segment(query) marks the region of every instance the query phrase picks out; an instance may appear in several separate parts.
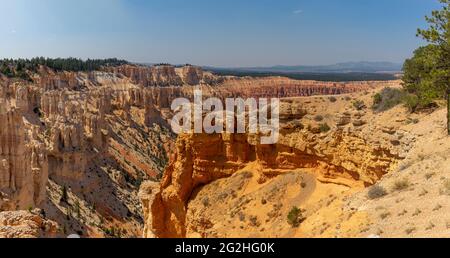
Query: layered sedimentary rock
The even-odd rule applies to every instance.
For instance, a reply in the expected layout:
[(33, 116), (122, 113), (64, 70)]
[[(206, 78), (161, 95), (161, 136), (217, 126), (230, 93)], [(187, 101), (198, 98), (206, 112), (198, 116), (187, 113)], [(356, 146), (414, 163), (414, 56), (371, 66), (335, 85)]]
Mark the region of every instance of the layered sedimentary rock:
[(58, 236), (58, 228), (56, 223), (45, 218), (44, 218), (41, 210), (35, 210), (31, 211), (20, 211), (4, 212), (0, 212), (0, 238), (43, 238), (41, 237), (49, 238)]
[[(70, 230), (98, 235), (94, 229), (86, 229), (82, 221), (93, 221), (92, 214), (79, 215), (78, 222), (65, 221), (70, 215), (74, 206), (89, 209), (96, 205), (101, 219), (113, 218), (124, 223), (116, 227), (127, 229), (127, 233), (120, 233), (129, 236), (140, 235), (140, 210), (136, 195), (140, 181), (158, 177), (168, 158), (166, 150), (171, 148), (171, 133), (164, 125), (157, 107), (153, 103), (151, 92), (141, 86), (133, 85), (128, 78), (102, 72), (82, 73), (56, 72), (43, 68), (34, 77), (34, 83), (1, 78), (0, 99), (0, 119), (4, 125), (0, 129), (0, 210), (24, 210), (33, 207), (45, 208), (49, 215)], [(62, 201), (62, 191), (71, 192), (69, 200)], [(98, 224), (97, 230), (107, 230), (109, 226)], [(84, 207), (83, 201), (89, 201), (92, 207)], [(48, 189), (49, 182), (57, 184)], [(66, 202), (70, 204), (68, 208), (64, 207)]]
[[(121, 236), (140, 236), (143, 225), (137, 191), (141, 182), (147, 179), (157, 180), (166, 166), (174, 146), (174, 136), (167, 123), (173, 114), (170, 107), (173, 100), (180, 97), (192, 100), (194, 89), (200, 87), (205, 97), (214, 96), (223, 99), (229, 97), (294, 97), (321, 94), (340, 94), (366, 90), (380, 86), (378, 82), (336, 84), (307, 81), (301, 82), (283, 78), (262, 78), (258, 79), (225, 77), (216, 76), (195, 66), (174, 67), (165, 65), (150, 67), (128, 65), (89, 72), (57, 72), (41, 66), (30, 82), (6, 78), (0, 74), (0, 120), (3, 125), (0, 129), (0, 210), (23, 210), (32, 207), (43, 207), (49, 216), (69, 231), (77, 231), (93, 236), (104, 236), (120, 230)], [(226, 166), (215, 174), (199, 173), (199, 178), (194, 178), (192, 187), (231, 174), (248, 162), (267, 160), (267, 169), (279, 165), (277, 160), (288, 159), (284, 154), (274, 160), (264, 156), (268, 150), (246, 143), (247, 136), (225, 139), (215, 137), (208, 139), (218, 145), (209, 147), (211, 155), (224, 154), (229, 160), (216, 160), (211, 156), (200, 157), (198, 167), (208, 171), (210, 166)], [(178, 144), (179, 154), (173, 164), (181, 164), (182, 149), (197, 151), (197, 146), (190, 150), (189, 138), (181, 138)], [(303, 118), (302, 107), (297, 106), (280, 118), (286, 121)], [(182, 206), (192, 189), (186, 189), (177, 200), (174, 210)], [(174, 235), (183, 235), (182, 226), (173, 226), (181, 228), (169, 229)], [(287, 144), (275, 147), (282, 151), (293, 147)], [(151, 213), (149, 207), (144, 207), (147, 215)], [(172, 165), (167, 171), (177, 171)], [(227, 149), (218, 151), (217, 146)], [(186, 162), (193, 157), (185, 156)], [(88, 225), (85, 221), (95, 221)], [(290, 166), (303, 166), (297, 163)], [(154, 225), (167, 225), (159, 222)]]
[[(222, 84), (223, 90), (233, 96), (237, 95), (241, 97), (275, 98), (284, 98), (304, 96), (323, 95), (334, 95), (365, 91), (375, 88), (383, 83), (379, 82), (329, 82), (307, 81), (301, 81), (280, 77), (269, 77), (265, 78), (230, 78)], [(390, 82), (384, 84), (388, 86)]]
[(0, 93), (0, 119), (2, 123), (0, 130), (0, 210), (22, 209), (41, 204), (45, 198), (45, 187), (48, 173), (47, 158), (44, 144), (38, 136), (38, 132), (40, 125), (30, 114), (37, 97), (35, 89), (23, 87), (17, 84), (11, 84), (10, 87), (2, 87)]
[[(199, 228), (213, 229), (216, 225), (211, 220), (220, 221), (224, 218), (209, 218), (201, 215), (201, 207), (189, 205), (198, 196), (206, 196), (201, 194), (203, 187), (221, 179), (234, 178), (234, 174), (251, 166), (249, 173), (258, 177), (257, 183), (262, 185), (276, 177), (300, 170), (306, 170), (312, 173), (318, 182), (325, 184), (339, 185), (352, 189), (361, 189), (375, 183), (405, 157), (411, 137), (403, 133), (399, 137), (388, 134), (367, 136), (359, 124), (355, 126), (349, 121), (361, 119), (365, 114), (355, 111), (348, 115), (348, 123), (342, 124), (338, 114), (335, 119), (336, 123), (329, 132), (317, 132), (302, 125), (301, 119), (306, 116), (311, 107), (304, 106), (296, 101), (289, 101), (282, 109), (281, 117), (285, 117), (285, 121), (281, 126), (282, 130), (279, 142), (273, 145), (260, 145), (258, 136), (245, 134), (189, 134), (179, 136), (176, 146), (176, 155), (166, 170), (160, 185), (151, 184), (141, 188), (141, 196), (146, 214), (146, 226), (144, 237), (179, 237), (194, 236)], [(205, 198), (201, 202), (211, 213), (215, 205)], [(216, 236), (225, 236), (225, 231), (215, 232)], [(225, 189), (218, 196), (229, 196)], [(396, 145), (391, 138), (395, 138), (399, 141)]]
[(247, 77), (242, 78), (230, 77), (220, 77), (204, 71), (201, 68), (193, 66), (176, 67), (164, 65), (160, 66), (150, 67), (134, 66), (129, 65), (105, 69), (117, 76), (124, 75), (130, 79), (132, 83), (144, 87), (146, 92), (146, 99), (158, 108), (170, 108), (170, 105), (174, 99), (182, 97), (193, 100), (194, 89), (201, 89), (204, 96), (212, 96), (222, 98), (236, 97), (247, 98), (283, 98), (307, 96), (320, 95), (337, 95), (365, 91), (382, 86), (398, 85), (398, 82), (378, 82), (374, 81), (360, 82), (332, 82), (304, 81), (294, 80), (282, 77), (251, 78)]
[[(289, 146), (281, 144), (268, 146), (248, 144), (246, 136), (220, 135), (193, 135), (180, 137), (177, 143), (177, 152), (175, 160), (167, 169), (160, 186), (155, 186), (141, 189), (141, 194), (144, 199), (151, 200), (144, 203), (146, 209), (154, 211), (146, 215), (147, 223), (146, 237), (186, 237), (186, 219), (188, 202), (192, 194), (197, 187), (208, 184), (218, 179), (229, 177), (234, 173), (246, 167), (249, 163), (256, 162), (263, 167), (263, 177), (272, 177), (284, 172), (304, 168), (315, 169), (318, 177), (323, 181), (355, 187), (361, 187), (375, 183), (400, 158), (391, 154), (388, 149), (377, 149), (366, 146), (362, 139), (337, 133), (329, 137), (328, 142), (306, 141), (291, 142)], [(356, 155), (348, 153), (348, 149), (355, 148)], [(328, 144), (336, 146), (330, 148)]]
[(130, 78), (133, 83), (141, 85), (145, 87), (154, 86), (162, 87), (171, 86), (194, 85), (198, 85), (202, 83), (211, 85), (212, 84), (221, 82), (222, 78), (215, 76), (210, 73), (204, 72), (201, 68), (189, 65), (179, 68), (169, 65), (162, 65), (149, 67), (126, 65), (118, 67), (107, 68), (106, 71), (118, 74), (124, 75), (129, 78)]

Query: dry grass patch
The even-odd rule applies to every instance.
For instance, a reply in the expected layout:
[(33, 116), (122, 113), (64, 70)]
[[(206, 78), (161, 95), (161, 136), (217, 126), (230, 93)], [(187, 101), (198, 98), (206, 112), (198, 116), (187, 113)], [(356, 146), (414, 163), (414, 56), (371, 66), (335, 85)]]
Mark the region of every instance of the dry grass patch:
[(404, 179), (399, 179), (394, 182), (393, 189), (395, 191), (402, 191), (408, 189), (410, 186), (411, 185), (408, 179), (406, 178), (402, 178)]
[(387, 195), (387, 192), (382, 186), (376, 185), (370, 188), (368, 192), (368, 198), (372, 200), (381, 198)]
[(407, 228), (405, 231), (406, 234), (409, 235), (416, 231), (417, 229), (414, 227), (409, 227), (411, 228)]
[(390, 212), (386, 212), (381, 214), (380, 213), (380, 218), (383, 220), (391, 216), (391, 213)]
[(435, 173), (434, 172), (430, 172), (430, 173), (425, 174), (425, 178), (428, 180), (432, 178), (434, 175), (435, 177)]

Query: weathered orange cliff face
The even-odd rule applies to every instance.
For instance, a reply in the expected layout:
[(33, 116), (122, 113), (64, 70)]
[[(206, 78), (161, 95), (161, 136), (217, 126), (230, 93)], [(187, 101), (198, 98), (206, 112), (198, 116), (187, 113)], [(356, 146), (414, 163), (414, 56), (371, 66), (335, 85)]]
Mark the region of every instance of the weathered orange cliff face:
[[(126, 65), (93, 72), (56, 72), (42, 66), (32, 77), (32, 83), (0, 76), (0, 121), (5, 125), (0, 128), (0, 211), (22, 210), (37, 207), (44, 210), (47, 217), (57, 222), (65, 233), (81, 232), (86, 236), (140, 236), (143, 227), (142, 208), (148, 216), (151, 209), (161, 210), (162, 216), (155, 216), (155, 231), (164, 236), (183, 236), (188, 234), (185, 221), (187, 201), (197, 187), (223, 177), (228, 177), (248, 164), (258, 162), (265, 169), (284, 169), (302, 167), (322, 167), (337, 161), (333, 158), (319, 157), (308, 149), (309, 143), (299, 146), (285, 143), (274, 146), (256, 146), (248, 143), (245, 135), (229, 137), (215, 136), (203, 138), (184, 136), (175, 144), (175, 137), (169, 128), (168, 121), (173, 115), (170, 106), (173, 100), (180, 97), (192, 99), (194, 89), (200, 86), (205, 97), (292, 97), (322, 94), (342, 94), (369, 90), (388, 83), (373, 82), (327, 83), (308, 81), (297, 81), (284, 78), (240, 78), (216, 76), (193, 66), (178, 67), (166, 66), (147, 67)], [(166, 167), (171, 154), (175, 156), (164, 177), (160, 199), (147, 196), (147, 204), (141, 208), (138, 196), (138, 189), (143, 180), (157, 181)], [(376, 168), (370, 169), (359, 179), (349, 164), (322, 171), (334, 171), (350, 181), (373, 183), (374, 174), (378, 176), (387, 164), (380, 162)], [(301, 119), (304, 115), (294, 108), (283, 119)], [(276, 172), (265, 172), (266, 177)], [(178, 150), (177, 154), (173, 153), (174, 145)]]
[(386, 86), (395, 84), (395, 82), (340, 82), (299, 81), (281, 77), (268, 77), (266, 78), (229, 78), (222, 84), (220, 90), (224, 92), (223, 95), (239, 96), (243, 98), (253, 97), (258, 98), (283, 98), (320, 95), (337, 95), (365, 91), (375, 88), (381, 85), (385, 85)]
[[(265, 226), (285, 225), (285, 221), (280, 222), (279, 218), (286, 218), (282, 215), (272, 216), (274, 211), (269, 210), (263, 215), (246, 215), (256, 227), (238, 226), (242, 221), (232, 222), (237, 217), (245, 217), (242, 209), (259, 210), (271, 204), (277, 205), (277, 198), (269, 200), (271, 195), (268, 189), (287, 180), (282, 178), (292, 177), (285, 189), (279, 188), (278, 198), (288, 198), (290, 186), (301, 192), (301, 181), (307, 179), (309, 185), (317, 185), (308, 190), (311, 194), (299, 195), (297, 202), (304, 203), (317, 196), (311, 193), (323, 191), (326, 197), (335, 190), (344, 191), (360, 189), (375, 183), (395, 166), (399, 160), (404, 159), (407, 150), (398, 146), (404, 146), (412, 140), (408, 135), (395, 136), (396, 132), (375, 136), (367, 136), (365, 131), (370, 129), (365, 112), (343, 110), (337, 103), (335, 109), (338, 115), (325, 118), (334, 125), (330, 132), (317, 132), (314, 128), (313, 121), (308, 120), (308, 111), (313, 112), (315, 103), (306, 98), (288, 101), (282, 105), (281, 117), (286, 119), (282, 124), (281, 138), (277, 145), (260, 145), (257, 136), (242, 134), (191, 134), (179, 136), (176, 145), (176, 155), (166, 170), (160, 186), (154, 183), (144, 184), (140, 193), (145, 213), (146, 227), (144, 231), (144, 237), (207, 237), (272, 236), (276, 230), (261, 231), (261, 216), (267, 216)], [(289, 228), (280, 231), (281, 236), (289, 236)], [(309, 129), (303, 126), (304, 121), (310, 121)], [(275, 212), (286, 213), (280, 208), (275, 208)]]

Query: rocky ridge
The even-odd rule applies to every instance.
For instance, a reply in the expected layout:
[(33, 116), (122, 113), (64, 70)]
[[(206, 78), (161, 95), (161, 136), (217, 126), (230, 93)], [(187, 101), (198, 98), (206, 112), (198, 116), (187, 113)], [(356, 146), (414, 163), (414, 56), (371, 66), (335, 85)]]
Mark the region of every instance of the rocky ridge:
[[(260, 145), (256, 135), (238, 134), (188, 134), (179, 136), (176, 145), (176, 155), (165, 171), (161, 184), (149, 183), (143, 185), (140, 195), (143, 202), (146, 224), (144, 231), (144, 237), (238, 237), (261, 236), (291, 237), (298, 234), (288, 227), (276, 228), (286, 224), (283, 214), (289, 212), (288, 208), (298, 205), (308, 206), (308, 213), (320, 213), (329, 206), (320, 207), (312, 200), (319, 198), (322, 202), (331, 203), (353, 192), (361, 190), (376, 183), (389, 173), (394, 171), (399, 163), (406, 158), (417, 137), (395, 126), (387, 127), (371, 111), (354, 109), (351, 98), (347, 96), (333, 103), (325, 97), (299, 98), (284, 100), (281, 108), (282, 128), (280, 141), (274, 145)], [(288, 203), (278, 203), (280, 199), (285, 199), (292, 186), (298, 196)], [(331, 124), (331, 131), (321, 131), (318, 116), (322, 123)], [(326, 230), (310, 229), (309, 236), (319, 236)], [(370, 94), (361, 93), (355, 98), (370, 101)], [(253, 215), (251, 211), (267, 210), (267, 214)], [(274, 211), (265, 209), (272, 204), (274, 205)], [(350, 213), (341, 216), (354, 216), (356, 212)], [(273, 230), (264, 229), (263, 224)], [(276, 185), (276, 191), (269, 190)], [(330, 196), (334, 197), (330, 200), (324, 200)], [(230, 212), (224, 214), (223, 210)]]
[[(164, 66), (146, 67), (128, 65), (92, 72), (56, 72), (42, 66), (32, 77), (32, 82), (9, 79), (0, 74), (0, 119), (6, 125), (0, 129), (0, 211), (26, 210), (38, 207), (45, 210), (46, 216), (59, 224), (59, 234), (65, 235), (75, 232), (84, 236), (105, 237), (140, 237), (144, 222), (138, 196), (138, 188), (143, 180), (158, 180), (166, 166), (175, 142), (167, 122), (172, 115), (170, 105), (174, 98), (183, 97), (192, 99), (194, 88), (200, 86), (204, 91), (204, 96), (216, 96), (222, 98), (237, 96), (258, 98), (272, 96), (289, 97), (329, 93), (346, 93), (372, 89), (382, 84), (377, 82), (338, 84), (306, 81), (302, 82), (281, 78), (269, 78), (251, 79), (247, 78), (219, 77), (193, 66), (179, 67)], [(231, 168), (236, 170), (241, 165)]]

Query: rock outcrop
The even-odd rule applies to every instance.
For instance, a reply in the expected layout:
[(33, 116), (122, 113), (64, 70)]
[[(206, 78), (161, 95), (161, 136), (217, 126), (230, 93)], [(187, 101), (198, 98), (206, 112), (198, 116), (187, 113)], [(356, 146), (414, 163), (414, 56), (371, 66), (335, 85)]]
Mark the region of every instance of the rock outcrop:
[(389, 82), (385, 83), (381, 82), (343, 82), (339, 83), (333, 82), (303, 81), (293, 80), (281, 77), (268, 77), (266, 78), (231, 78), (225, 81), (222, 85), (223, 90), (233, 96), (239, 96), (243, 98), (253, 97), (262, 98), (283, 98), (320, 95), (335, 95), (352, 93), (370, 90), (378, 87), (382, 84), (389, 85), (394, 85), (396, 82)]
[(50, 220), (44, 218), (41, 210), (34, 210), (32, 211), (20, 211), (4, 212), (0, 212), (0, 238), (48, 238), (55, 237), (59, 236), (58, 227), (56, 223)]
[[(74, 223), (67, 219), (73, 211), (71, 207), (65, 207), (65, 202), (80, 207), (84, 201), (89, 201), (91, 206), (97, 206), (99, 217), (103, 220), (114, 218), (123, 222), (119, 227), (127, 230), (126, 236), (138, 236), (142, 227), (139, 223), (141, 213), (137, 196), (137, 192), (140, 182), (147, 179), (156, 179), (164, 168), (168, 158), (167, 150), (170, 149), (172, 134), (165, 125), (158, 108), (154, 105), (150, 89), (132, 84), (129, 78), (103, 72), (80, 73), (56, 72), (41, 67), (38, 74), (34, 75), (33, 82), (27, 82), (2, 78), (0, 82), (0, 120), (4, 125), (0, 130), (0, 211), (24, 210), (35, 207), (44, 208), (48, 214), (69, 231), (96, 235), (95, 230), (87, 228), (82, 221), (92, 221), (94, 214), (85, 214), (86, 218), (78, 217), (79, 222)], [(71, 200), (61, 201), (63, 189), (73, 193)], [(108, 233), (109, 226), (99, 224), (94, 227)], [(57, 184), (49, 188), (49, 182)]]
[(156, 86), (161, 87), (206, 84), (212, 85), (221, 82), (222, 78), (215, 76), (208, 72), (204, 72), (201, 68), (189, 65), (181, 67), (176, 67), (169, 65), (161, 65), (149, 67), (126, 65), (125, 66), (106, 68), (106, 71), (119, 75), (123, 75), (131, 79), (134, 84), (138, 84), (147, 87)]
[[(260, 145), (257, 136), (244, 134), (189, 134), (179, 136), (176, 145), (176, 155), (167, 168), (160, 185), (151, 184), (141, 188), (141, 194), (144, 198), (143, 206), (146, 211), (146, 226), (145, 237), (178, 237), (195, 236), (192, 225), (199, 225), (191, 220), (189, 208), (195, 213), (199, 209), (188, 206), (203, 187), (221, 179), (230, 178), (236, 173), (249, 167), (252, 174), (258, 177), (258, 184), (262, 185), (274, 178), (298, 170), (310, 170), (318, 182), (335, 185), (340, 185), (353, 189), (361, 189), (374, 184), (395, 167), (397, 163), (405, 157), (405, 149), (398, 146), (407, 146), (413, 140), (411, 136), (404, 135), (399, 140), (402, 144), (393, 144), (389, 136), (369, 136), (362, 132), (359, 123), (356, 127), (351, 124), (352, 115), (344, 113), (344, 124), (342, 116), (338, 116), (337, 125), (331, 131), (317, 134), (309, 132), (307, 128), (302, 127), (282, 126), (280, 141), (274, 145)], [(290, 101), (282, 110), (281, 117), (292, 118), (290, 122), (302, 119), (311, 108), (307, 105), (303, 106), (297, 101)], [(208, 204), (209, 210), (214, 210), (214, 204)], [(208, 220), (197, 213), (199, 220)], [(215, 223), (211, 224), (208, 228), (213, 228)], [(361, 118), (359, 114), (355, 117)]]
[(30, 110), (33, 110), (33, 105), (36, 101), (36, 93), (33, 88), (28, 88), (15, 84), (11, 84), (10, 87), (1, 88), (0, 95), (0, 121), (2, 121), (2, 126), (0, 129), (0, 210), (6, 210), (25, 209), (29, 207), (34, 207), (42, 203), (45, 198), (45, 186), (47, 181), (48, 169), (45, 145), (38, 135), (40, 124), (30, 115)]
[[(202, 138), (183, 136), (176, 145), (175, 138), (169, 127), (168, 121), (173, 115), (170, 106), (173, 100), (180, 97), (193, 99), (194, 88), (200, 87), (205, 97), (213, 96), (223, 99), (228, 97), (257, 98), (309, 96), (319, 94), (337, 94), (361, 92), (381, 86), (380, 82), (331, 83), (308, 81), (297, 81), (279, 77), (254, 79), (216, 76), (195, 66), (176, 67), (165, 65), (149, 67), (133, 65), (105, 68), (101, 71), (83, 72), (54, 71), (41, 66), (36, 73), (31, 75), (31, 82), (7, 78), (0, 74), (0, 120), (3, 125), (0, 129), (0, 211), (24, 210), (37, 207), (44, 209), (49, 218), (58, 222), (67, 233), (80, 232), (88, 236), (118, 236), (111, 233), (120, 232), (120, 236), (140, 236), (143, 226), (142, 213), (137, 194), (142, 180), (159, 180), (176, 146), (179, 151), (165, 176), (161, 197), (152, 197), (143, 190), (143, 196), (148, 200), (144, 210), (149, 219), (153, 207), (167, 215), (153, 218), (155, 227), (169, 228), (167, 235), (180, 236), (186, 235), (183, 220), (187, 200), (197, 186), (208, 183), (218, 178), (227, 177), (251, 162), (259, 162), (268, 170), (267, 175), (277, 168), (318, 167), (324, 164), (333, 164), (336, 168), (322, 170), (329, 171), (336, 170), (350, 180), (371, 183), (391, 160), (376, 162), (376, 168), (364, 167), (369, 170), (360, 178), (356, 178), (351, 162), (344, 164), (324, 151), (315, 149), (307, 140), (317, 144), (318, 139), (306, 139), (298, 146), (292, 143), (300, 138), (272, 147), (256, 146), (248, 143), (248, 136), (217, 136)], [(304, 127), (298, 123), (286, 124), (303, 118), (306, 114), (301, 105), (289, 105), (289, 111), (283, 114), (281, 119), (286, 122), (285, 130), (295, 131)], [(192, 185), (181, 190), (170, 183), (187, 179)], [(158, 199), (161, 205), (171, 204), (168, 210), (157, 206)], [(153, 226), (147, 226), (146, 235), (153, 231)], [(292, 157), (286, 154), (291, 150), (295, 150)], [(213, 155), (221, 155), (227, 158), (219, 159)]]

